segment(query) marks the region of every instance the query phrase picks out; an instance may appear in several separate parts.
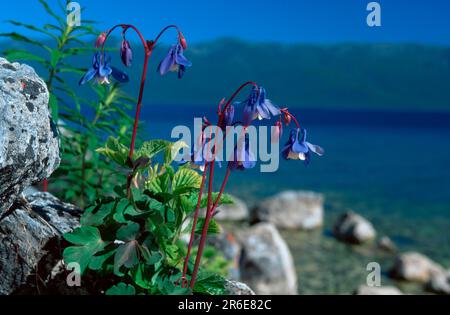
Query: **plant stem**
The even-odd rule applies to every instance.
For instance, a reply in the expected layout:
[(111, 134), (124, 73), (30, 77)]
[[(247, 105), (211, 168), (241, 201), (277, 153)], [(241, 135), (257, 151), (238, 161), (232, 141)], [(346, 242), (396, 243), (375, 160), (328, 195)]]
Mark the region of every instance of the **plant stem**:
[(203, 172), (202, 179), (199, 192), (196, 208), (195, 208), (193, 220), (191, 233), (189, 242), (186, 255), (184, 262), (182, 278), (184, 280), (186, 277), (189, 261), (195, 235), (196, 226), (198, 219), (200, 206), (202, 198), (203, 190), (206, 179), (206, 175), (208, 166), (208, 163), (205, 163), (205, 168)]
[[(191, 289), (193, 289), (195, 285), (196, 278), (198, 274), (198, 271), (202, 255), (203, 255), (203, 250), (206, 242), (208, 227), (214, 211), (218, 204), (228, 181), (230, 173), (230, 168), (228, 168), (224, 179), (222, 183), (221, 188), (212, 208), (208, 208), (203, 228), (201, 237), (195, 262), (190, 284)], [(210, 201), (210, 195), (208, 190), (208, 198)], [(210, 177), (212, 172), (210, 167)], [(211, 176), (210, 178), (210, 184), (211, 182)], [(211, 184), (208, 186), (211, 187)]]

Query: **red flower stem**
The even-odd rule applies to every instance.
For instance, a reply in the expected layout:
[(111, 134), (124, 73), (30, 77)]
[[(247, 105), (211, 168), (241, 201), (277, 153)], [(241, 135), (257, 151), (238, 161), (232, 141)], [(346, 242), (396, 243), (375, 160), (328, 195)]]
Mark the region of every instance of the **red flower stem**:
[(203, 172), (202, 179), (199, 192), (197, 204), (195, 209), (194, 214), (191, 233), (189, 242), (186, 256), (184, 262), (183, 272), (182, 279), (185, 279), (186, 277), (188, 266), (189, 261), (192, 247), (195, 236), (195, 232), (196, 226), (198, 219), (200, 206), (202, 198), (203, 190), (206, 179), (207, 167), (208, 169), (208, 163), (205, 163), (205, 168)]
[(134, 121), (133, 130), (130, 147), (129, 153), (129, 157), (132, 162), (133, 158), (133, 157), (135, 145), (135, 140), (136, 138), (138, 125), (142, 101), (146, 78), (147, 74), (148, 66), (148, 62), (152, 52), (152, 49), (148, 50), (146, 49), (144, 62), (142, 75), (141, 80), (139, 93), (138, 100), (136, 108), (135, 120)]
[[(228, 168), (220, 190), (213, 208), (211, 208), (211, 212), (209, 209), (207, 212), (202, 232), (195, 263), (194, 268), (191, 279), (190, 286), (192, 290), (195, 285), (196, 278), (198, 274), (199, 265), (202, 257), (207, 235), (208, 226), (212, 217), (213, 211), (217, 205), (219, 201), (226, 186), (230, 173), (230, 168)], [(210, 169), (210, 184), (211, 182), (211, 174), (213, 174), (212, 167)], [(208, 201), (210, 201), (210, 191), (208, 191)], [(213, 161), (211, 166), (215, 165)], [(208, 186), (211, 188), (211, 185)]]
[[(210, 170), (208, 188), (208, 195), (207, 210), (205, 219), (199, 244), (196, 258), (190, 284), (191, 289), (194, 288), (197, 275), (207, 237), (207, 233), (210, 221), (213, 215), (214, 210), (217, 206), (224, 191), (230, 174), (230, 168), (228, 168), (224, 179), (222, 183), (221, 188), (217, 197), (213, 205), (212, 204), (212, 187), (214, 175), (215, 157), (217, 146), (217, 138), (215, 138), (212, 159), (210, 163)], [(246, 86), (251, 85), (258, 89), (258, 86), (255, 82), (249, 81), (240, 86), (232, 95), (228, 100), (222, 111), (220, 109), (222, 102), (219, 105), (219, 119), (218, 126), (221, 125), (223, 118), (225, 112), (235, 98)], [(218, 127), (216, 127), (216, 136)], [(224, 139), (226, 135), (225, 133)]]

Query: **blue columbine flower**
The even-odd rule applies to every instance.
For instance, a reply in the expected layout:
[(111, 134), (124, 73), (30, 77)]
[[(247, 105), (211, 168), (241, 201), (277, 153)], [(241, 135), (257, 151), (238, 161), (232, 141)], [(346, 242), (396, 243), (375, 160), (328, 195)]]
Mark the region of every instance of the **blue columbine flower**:
[(228, 167), (232, 170), (242, 170), (249, 169), (255, 167), (256, 163), (256, 159), (253, 153), (250, 149), (249, 144), (249, 139), (247, 133), (245, 137), (245, 142), (240, 144), (235, 147), (233, 161), (229, 161)]
[(186, 68), (192, 66), (192, 64), (183, 54), (184, 49), (180, 44), (176, 44), (171, 47), (167, 55), (160, 63), (157, 70), (161, 75), (163, 75), (170, 71), (178, 72), (178, 78), (182, 78)]
[(112, 75), (114, 79), (122, 83), (128, 82), (129, 78), (127, 74), (109, 65), (111, 60), (110, 56), (109, 56), (104, 53), (96, 52), (93, 57), (92, 66), (79, 81), (79, 85), (85, 84), (87, 82), (95, 78), (98, 83), (103, 84), (110, 84), (109, 77)]
[[(207, 161), (212, 161), (212, 148), (207, 146), (212, 146), (214, 141), (206, 143), (204, 135), (202, 135), (201, 143), (198, 148), (193, 148), (193, 149), (190, 155), (187, 159), (184, 158), (179, 162), (180, 166), (190, 162), (191, 168), (198, 169), (203, 172), (205, 170), (205, 166)], [(221, 167), (221, 162), (217, 160), (214, 161)], [(204, 159), (206, 155), (206, 160)]]
[(233, 123), (235, 109), (233, 105), (229, 105), (225, 110), (223, 113), (223, 116), (220, 127), (223, 129), (221, 130), (225, 130), (227, 126), (231, 126)]
[(266, 98), (266, 91), (263, 87), (259, 87), (259, 89), (253, 88), (249, 97), (245, 103), (244, 112), (244, 125), (250, 125), (251, 121), (258, 118), (260, 120), (265, 119), (269, 119), (273, 116), (279, 115), (281, 113), (278, 107), (273, 104), (270, 100)]
[[(289, 139), (282, 151), (282, 156), (286, 159), (303, 160), (306, 165), (309, 164), (311, 157), (311, 152), (313, 152), (320, 156), (324, 155), (324, 150), (320, 146), (312, 144), (306, 141), (306, 136), (307, 134), (306, 129), (297, 128), (292, 130), (290, 134)], [(299, 138), (300, 132), (302, 135), (300, 139)]]

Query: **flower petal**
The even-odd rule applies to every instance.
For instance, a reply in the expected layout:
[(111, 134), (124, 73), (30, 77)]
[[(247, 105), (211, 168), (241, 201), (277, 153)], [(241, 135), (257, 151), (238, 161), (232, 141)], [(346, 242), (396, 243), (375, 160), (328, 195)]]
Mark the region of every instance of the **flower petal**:
[(97, 72), (97, 70), (93, 68), (90, 68), (83, 76), (80, 80), (79, 83), (79, 85), (82, 85), (91, 80), (96, 76)]
[(305, 142), (309, 149), (311, 151), (315, 153), (320, 156), (322, 156), (324, 153), (324, 149), (321, 147), (317, 145), (312, 144), (308, 142)]
[(112, 72), (111, 73), (114, 79), (121, 83), (125, 83), (129, 82), (129, 76), (124, 72), (114, 67), (111, 68)]
[(170, 71), (171, 67), (175, 64), (174, 53), (174, 47), (170, 48), (168, 53), (167, 55), (160, 63), (157, 70), (161, 75), (165, 75), (166, 73)]

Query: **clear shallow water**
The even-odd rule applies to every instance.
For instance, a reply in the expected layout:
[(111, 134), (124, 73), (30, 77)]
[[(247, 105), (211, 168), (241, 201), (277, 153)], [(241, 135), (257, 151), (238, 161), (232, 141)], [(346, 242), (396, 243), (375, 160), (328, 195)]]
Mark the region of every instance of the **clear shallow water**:
[[(260, 199), (287, 189), (297, 189), (312, 190), (324, 193), (326, 200), (324, 229), (313, 233), (295, 232), (283, 232), (294, 255), (300, 279), (300, 291), (304, 293), (349, 293), (366, 279), (365, 265), (370, 261), (380, 261), (385, 272), (394, 259), (369, 248), (357, 248), (338, 243), (328, 235), (336, 216), (347, 209), (352, 209), (368, 218), (374, 225), (379, 235), (389, 235), (401, 250), (417, 250), (450, 268), (450, 114), (342, 112), (303, 110), (292, 110), (303, 115), (303, 124), (308, 130), (309, 141), (323, 146), (327, 152), (323, 158), (315, 157), (308, 167), (297, 161), (280, 161), (280, 169), (275, 173), (260, 173), (257, 169), (233, 174), (229, 182), (228, 191), (242, 198), (252, 205)], [(147, 121), (145, 128), (149, 138), (159, 137), (168, 138), (172, 127), (177, 124), (192, 125), (192, 117), (205, 115), (202, 107), (165, 106), (157, 109), (150, 107), (144, 110), (142, 118)], [(416, 292), (419, 288), (396, 284), (409, 292)], [(213, 112), (208, 112), (207, 117), (213, 117)], [(219, 170), (218, 174), (223, 174), (224, 170)]]

